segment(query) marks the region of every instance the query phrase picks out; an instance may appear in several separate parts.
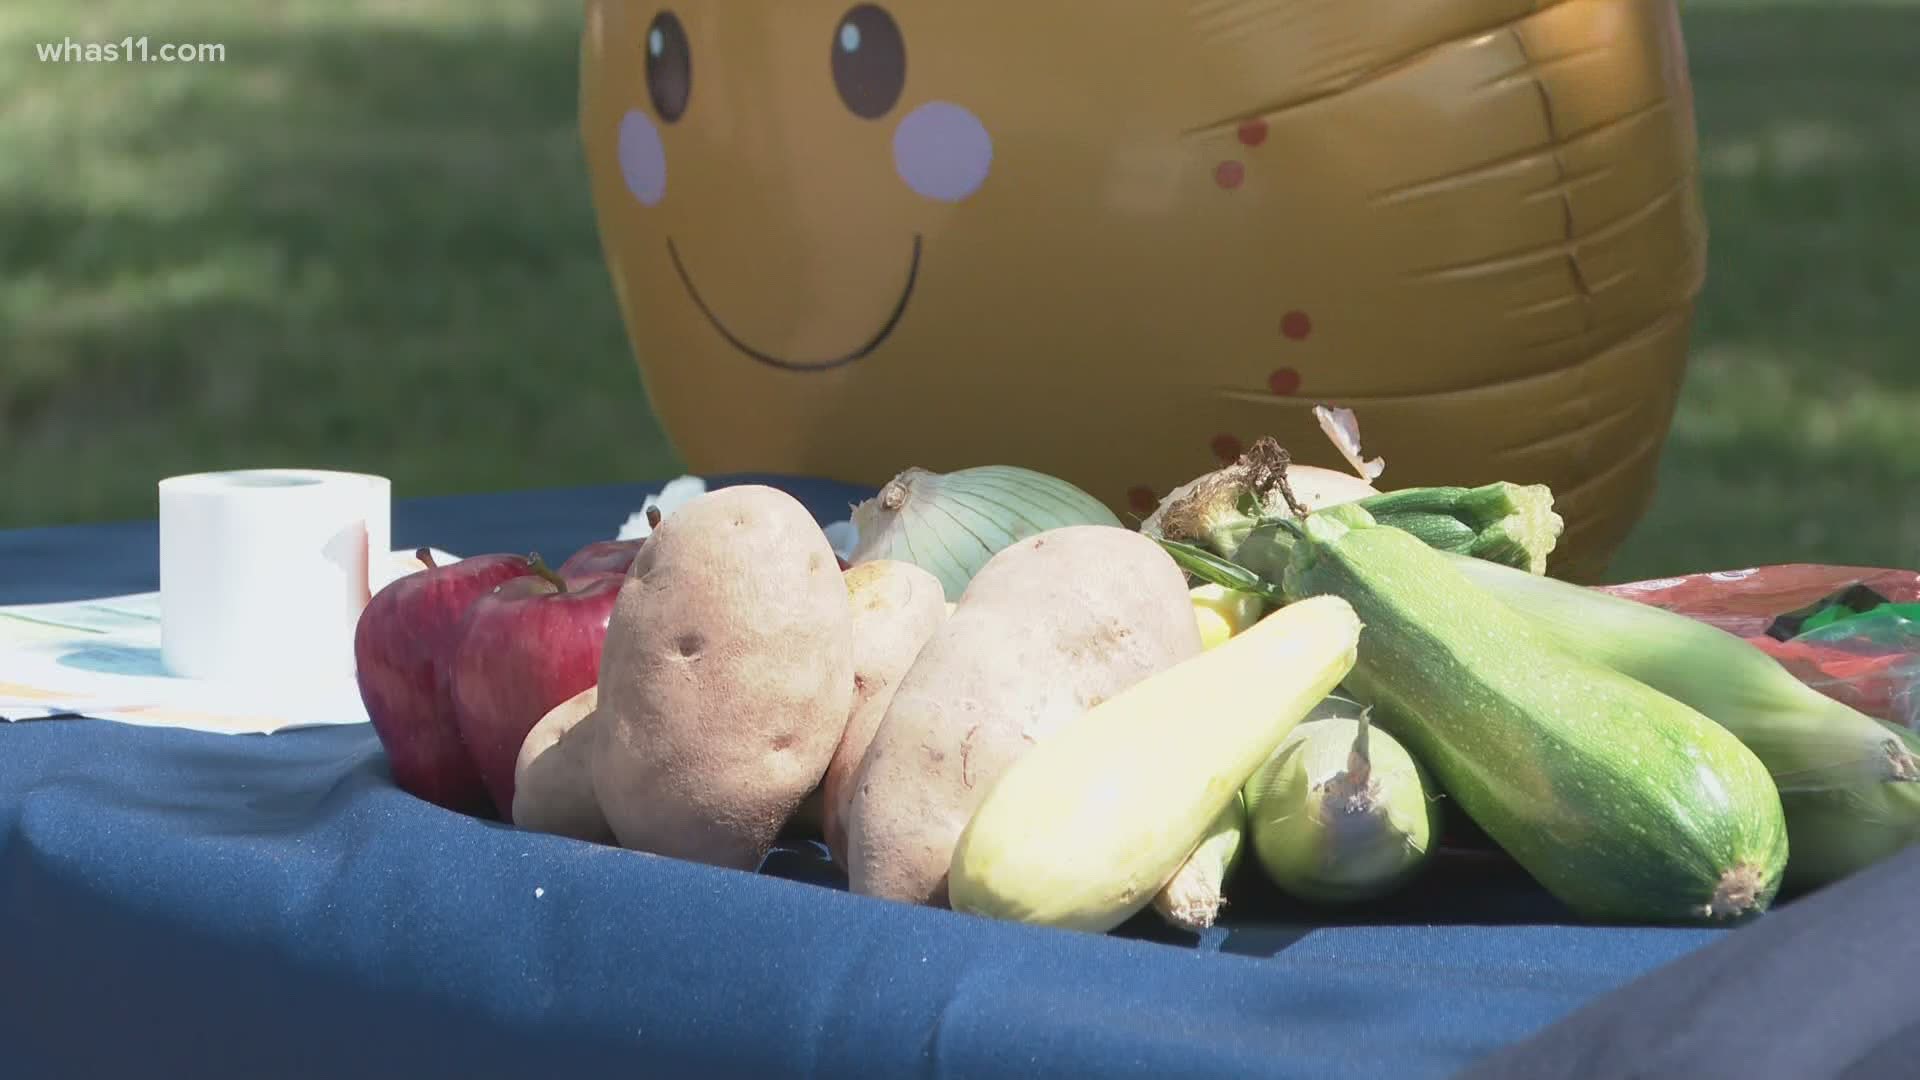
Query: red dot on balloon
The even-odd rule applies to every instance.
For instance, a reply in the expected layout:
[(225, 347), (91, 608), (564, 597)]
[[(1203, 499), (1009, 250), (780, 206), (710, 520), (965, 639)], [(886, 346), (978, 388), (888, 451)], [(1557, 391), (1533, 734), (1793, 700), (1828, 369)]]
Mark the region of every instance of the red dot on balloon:
[(1245, 121), (1238, 127), (1238, 139), (1244, 146), (1253, 147), (1263, 144), (1268, 134), (1268, 126), (1265, 120), (1256, 118)]
[(1240, 439), (1230, 434), (1221, 434), (1214, 437), (1210, 444), (1213, 454), (1224, 464), (1231, 464), (1239, 458), (1244, 450)]
[(1243, 183), (1245, 176), (1244, 165), (1237, 161), (1224, 161), (1217, 166), (1214, 174), (1216, 182), (1221, 188), (1231, 190), (1237, 188)]
[(1282, 396), (1291, 396), (1298, 392), (1302, 384), (1301, 374), (1294, 368), (1279, 368), (1270, 373), (1267, 380), (1268, 387), (1272, 393)]
[(1281, 320), (1280, 327), (1282, 334), (1288, 339), (1297, 341), (1306, 339), (1312, 331), (1312, 323), (1310, 317), (1304, 312), (1296, 310), (1287, 312)]
[(1141, 514), (1150, 514), (1158, 507), (1159, 498), (1151, 488), (1144, 486), (1135, 486), (1128, 491), (1128, 497), (1132, 509)]

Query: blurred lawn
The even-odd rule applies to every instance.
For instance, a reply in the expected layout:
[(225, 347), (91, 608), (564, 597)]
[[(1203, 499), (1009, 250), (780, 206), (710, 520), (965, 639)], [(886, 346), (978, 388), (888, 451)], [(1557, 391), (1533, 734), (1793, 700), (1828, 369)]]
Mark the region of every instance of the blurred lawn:
[[(536, 0), (289, 0), (269, 5), (203, 0), (10, 0), (0, 8), (0, 527), (152, 514), (156, 477), (242, 461), (371, 469), (391, 475), (403, 495), (613, 481), (668, 475), (679, 467), (651, 423), (600, 260), (574, 126), (578, 4)], [(1920, 0), (1874, 6), (1691, 0), (1685, 16), (1700, 119), (1713, 251), (1691, 374), (1655, 509), (1614, 569), (1617, 578), (1792, 560), (1920, 566), (1920, 91), (1911, 50), (1920, 37)], [(114, 40), (132, 31), (159, 41), (224, 43), (229, 58), (218, 65), (55, 65), (33, 59), (38, 40)]]

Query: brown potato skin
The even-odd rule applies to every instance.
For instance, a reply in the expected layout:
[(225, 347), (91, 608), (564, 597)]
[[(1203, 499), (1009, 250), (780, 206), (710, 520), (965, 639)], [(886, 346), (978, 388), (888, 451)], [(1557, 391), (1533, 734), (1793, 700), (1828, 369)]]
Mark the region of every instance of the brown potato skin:
[(1201, 652), (1202, 644), (1183, 573), (1154, 541), (1129, 530), (1107, 526), (1077, 526), (1047, 531), (1004, 549), (982, 568), (903, 678), (857, 773), (847, 818), (849, 887), (855, 892), (912, 903), (946, 905), (947, 871), (957, 839), (993, 781), (1025, 751), (1058, 727), (1138, 681)]
[(844, 573), (853, 613), (854, 700), (848, 723), (822, 782), (820, 823), (824, 839), (835, 864), (846, 868), (846, 821), (855, 775), (904, 675), (948, 614), (941, 580), (918, 566), (899, 561), (879, 560), (857, 565)]
[(514, 798), (510, 818), (517, 827), (599, 843), (612, 843), (614, 838), (596, 799), (590, 772), (591, 753), (597, 741), (597, 686), (585, 690), (550, 710), (528, 733), (516, 761)]
[(822, 778), (847, 723), (853, 692), (851, 605), (833, 552), (819, 525), (798, 500), (769, 486), (746, 485), (715, 490), (690, 502), (660, 523), (630, 570), (611, 617), (600, 669), (600, 731), (591, 769), (596, 796), (621, 847), (736, 869), (757, 870), (783, 826)]

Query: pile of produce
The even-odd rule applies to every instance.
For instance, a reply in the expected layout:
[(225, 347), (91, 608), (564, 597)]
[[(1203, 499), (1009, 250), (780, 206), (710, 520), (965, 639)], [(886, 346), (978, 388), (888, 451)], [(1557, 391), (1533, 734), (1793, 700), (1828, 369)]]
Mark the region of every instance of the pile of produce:
[(1149, 908), (1178, 928), (1204, 929), (1219, 917), (1234, 873), (1257, 871), (1281, 891), (1317, 905), (1355, 904), (1413, 886), (1434, 857), (1448, 817), (1460, 813), (1574, 914), (1612, 922), (1729, 922), (1764, 912), (1785, 882), (1816, 888), (1920, 840), (1920, 745), (1913, 735), (1812, 690), (1751, 644), (1703, 623), (1545, 575), (1562, 526), (1547, 488), (1509, 484), (1382, 491), (1383, 462), (1364, 459), (1353, 414), (1322, 409), (1321, 421), (1354, 475), (1296, 465), (1271, 439), (1176, 491), (1134, 528), (1066, 481), (1005, 465), (938, 474), (910, 468), (852, 514), (859, 540), (843, 561), (806, 507), (775, 488), (742, 485), (693, 496), (635, 538), (591, 546), (553, 570), (535, 556), (489, 555), (426, 568), (387, 586), (363, 614), (357, 642), (362, 694), (401, 788), (447, 808), (590, 842), (751, 872), (794, 829), (817, 835), (856, 893), (999, 918), (1104, 933)]

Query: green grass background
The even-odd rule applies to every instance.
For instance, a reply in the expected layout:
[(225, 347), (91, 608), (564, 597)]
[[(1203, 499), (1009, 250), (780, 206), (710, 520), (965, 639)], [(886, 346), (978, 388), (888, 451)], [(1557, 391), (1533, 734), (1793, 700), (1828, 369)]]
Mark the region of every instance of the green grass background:
[[(0, 6), (0, 528), (151, 515), (158, 476), (243, 462), (362, 468), (392, 475), (402, 496), (671, 476), (680, 467), (650, 420), (599, 256), (575, 130), (578, 4), (552, 0), (87, 0), (11, 0)], [(1920, 65), (1920, 0), (1875, 5), (1693, 0), (1684, 15), (1696, 88), (1712, 255), (1689, 378), (1654, 509), (1614, 567), (1615, 579), (1798, 560), (1920, 567)], [(54, 65), (34, 59), (36, 41), (116, 39), (127, 33), (228, 47), (219, 65)]]

